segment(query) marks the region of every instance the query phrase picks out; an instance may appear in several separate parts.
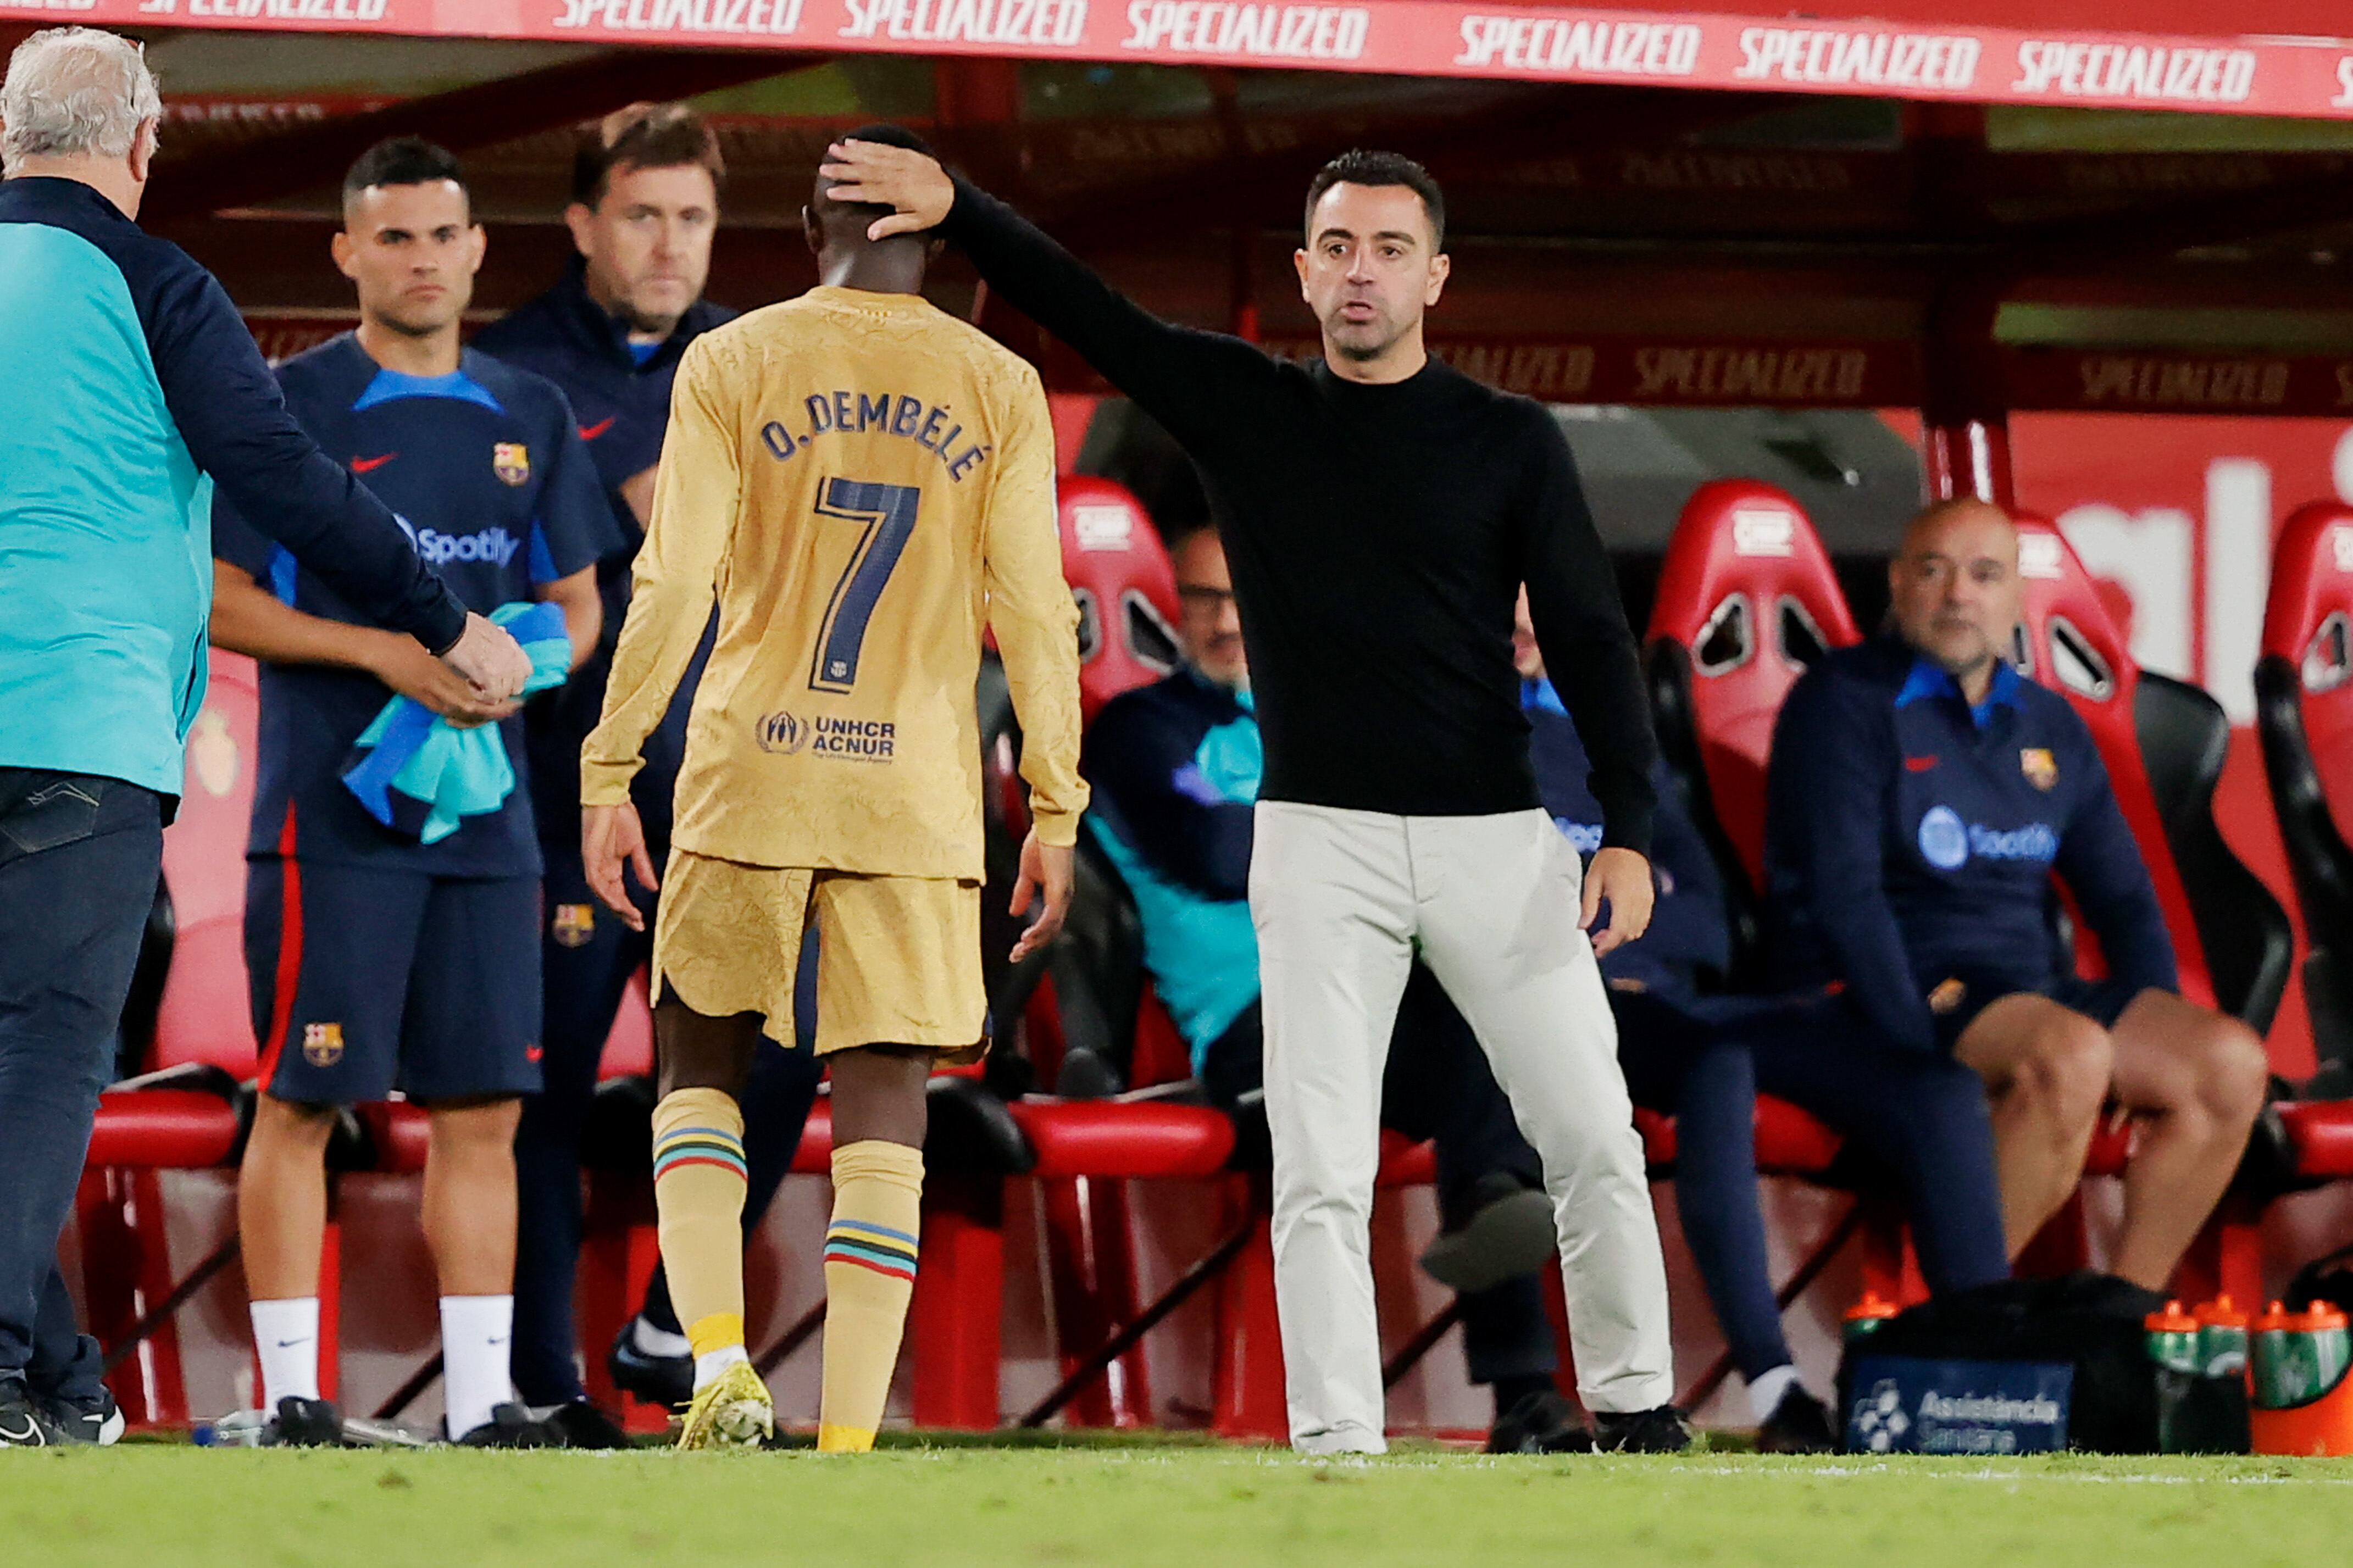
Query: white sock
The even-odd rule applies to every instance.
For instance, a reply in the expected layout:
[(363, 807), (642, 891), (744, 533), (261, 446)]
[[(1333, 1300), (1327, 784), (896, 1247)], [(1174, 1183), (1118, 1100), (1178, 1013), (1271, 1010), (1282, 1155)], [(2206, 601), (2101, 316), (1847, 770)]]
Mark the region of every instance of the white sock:
[(739, 1345), (729, 1345), (697, 1357), (695, 1371), (695, 1388), (699, 1391), (713, 1381), (730, 1366), (736, 1363), (748, 1363), (749, 1360), (745, 1347)]
[(691, 1353), (691, 1342), (684, 1333), (659, 1330), (640, 1314), (633, 1320), (633, 1340), (636, 1350), (648, 1356), (671, 1358), (685, 1356)]
[(1793, 1364), (1784, 1363), (1749, 1381), (1746, 1386), (1746, 1394), (1754, 1420), (1761, 1424), (1771, 1416), (1788, 1390), (1799, 1382)]
[(510, 1373), (512, 1295), (446, 1297), (439, 1298), (444, 1363), (445, 1425), (453, 1441), (490, 1421), (495, 1406), (514, 1399)]
[(314, 1400), (320, 1397), (318, 1362), (320, 1306), (317, 1297), (258, 1300), (250, 1302), (250, 1319), (262, 1375), (262, 1408), (273, 1414), (280, 1399), (290, 1396)]

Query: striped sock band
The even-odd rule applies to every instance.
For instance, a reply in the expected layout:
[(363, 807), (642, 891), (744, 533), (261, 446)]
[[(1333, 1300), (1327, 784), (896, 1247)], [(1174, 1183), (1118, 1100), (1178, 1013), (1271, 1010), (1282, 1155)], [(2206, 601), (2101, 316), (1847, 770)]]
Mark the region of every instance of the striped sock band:
[(912, 1234), (881, 1225), (857, 1220), (835, 1219), (828, 1229), (824, 1258), (827, 1263), (839, 1262), (863, 1268), (912, 1284), (916, 1275), (919, 1239)]
[(682, 1127), (657, 1138), (654, 1152), (654, 1175), (657, 1182), (672, 1171), (685, 1166), (712, 1165), (746, 1178), (747, 1169), (740, 1133), (712, 1127)]

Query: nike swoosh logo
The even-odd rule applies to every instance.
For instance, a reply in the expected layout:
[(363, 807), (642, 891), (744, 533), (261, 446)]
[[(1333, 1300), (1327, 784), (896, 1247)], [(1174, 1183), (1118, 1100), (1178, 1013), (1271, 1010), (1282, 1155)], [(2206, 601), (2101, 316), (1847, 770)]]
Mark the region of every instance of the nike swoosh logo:
[(298, 1339), (281, 1340), (277, 1342), (277, 1348), (290, 1348), (311, 1342), (308, 1338), (296, 1338)]
[(578, 433), (583, 442), (593, 442), (607, 431), (616, 422), (617, 416), (607, 417), (593, 426), (578, 426)]
[(0, 1444), (16, 1445), (47, 1446), (45, 1437), (37, 1422), (27, 1415), (20, 1431), (0, 1425)]
[(394, 460), (399, 455), (396, 452), (371, 458), (355, 458), (350, 466), (354, 474), (364, 474), (370, 472)]

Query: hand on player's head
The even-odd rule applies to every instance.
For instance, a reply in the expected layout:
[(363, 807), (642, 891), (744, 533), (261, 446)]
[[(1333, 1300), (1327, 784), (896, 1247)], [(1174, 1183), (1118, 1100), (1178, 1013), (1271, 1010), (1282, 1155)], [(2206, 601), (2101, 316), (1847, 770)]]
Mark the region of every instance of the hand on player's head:
[(919, 233), (934, 227), (946, 217), (955, 197), (954, 184), (936, 159), (915, 150), (867, 142), (843, 141), (831, 143), (819, 174), (833, 184), (827, 195), (841, 204), (869, 204), (894, 208), (892, 215), (877, 219), (868, 228), (868, 238), (878, 241), (897, 235)]

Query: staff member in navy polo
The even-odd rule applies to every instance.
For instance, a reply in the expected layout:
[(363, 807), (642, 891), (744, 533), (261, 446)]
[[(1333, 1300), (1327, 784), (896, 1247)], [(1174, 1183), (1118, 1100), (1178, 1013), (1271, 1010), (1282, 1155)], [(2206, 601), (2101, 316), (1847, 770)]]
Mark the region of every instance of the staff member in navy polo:
[[(2016, 529), (1997, 507), (1964, 500), (1933, 506), (1912, 522), (1890, 567), (1892, 630), (1858, 647), (1829, 654), (1793, 688), (1776, 727), (1768, 779), (1767, 865), (1782, 962), (1789, 981), (1840, 981), (1883, 1048), (1953, 1056), (1979, 1073), (1990, 1093), (2007, 1239), (2013, 1257), (2072, 1194), (2103, 1106), (2111, 1100), (2138, 1123), (2112, 1271), (2159, 1290), (2231, 1180), (2263, 1099), (2267, 1074), (2262, 1043), (2242, 1024), (2179, 998), (2173, 952), (2151, 882), (2091, 736), (2064, 697), (2020, 678), (2006, 659), (2022, 613)], [(2079, 980), (2053, 922), (2052, 874), (2068, 887), (2106, 959), (2108, 979)]]
[(531, 664), (511, 637), (461, 605), (404, 540), (391, 514), (289, 418), (261, 356), (220, 284), (174, 244), (144, 235), (134, 223), (151, 173), (162, 104), (137, 43), (90, 28), (35, 31), (11, 54), (0, 103), (0, 576), (6, 613), (0, 616), (0, 1447), (113, 1439), (123, 1422), (100, 1380), (99, 1346), (80, 1334), (56, 1260), (160, 868), (162, 829), (175, 809), (183, 776), (182, 743), (205, 693), (204, 629), (213, 588), (206, 536), (215, 486), (325, 579), (366, 619), (402, 633), (403, 658), (490, 701), (521, 690)]
[[(515, 704), (485, 704), (386, 658), (383, 635), (354, 625), (343, 599), (224, 506), (216, 517), (216, 644), (261, 659), (260, 729), (245, 930), (258, 1034), (263, 1042), (259, 1100), (239, 1179), (239, 1226), (266, 1398), (280, 1441), (334, 1443), (340, 1416), (320, 1395), (317, 1325), (324, 1156), (337, 1106), (385, 1099), (396, 1085), (430, 1115), (422, 1218), (439, 1285), (448, 1436), (502, 1446), (546, 1441), (512, 1404), (508, 1372), (515, 1203), (512, 1147), (522, 1098), (539, 1088), (539, 858)], [(459, 347), (459, 327), (485, 247), (455, 159), (438, 146), (406, 138), (374, 146), (347, 173), (334, 260), (357, 287), (361, 326), (286, 363), (278, 373), (295, 416), (397, 511), (415, 545), (479, 611), (545, 600), (558, 605), (575, 659), (596, 644), (599, 614), (593, 567), (618, 539), (562, 393), (546, 381)], [(503, 799), (438, 835), (378, 818), (343, 782), (354, 747), (397, 690), (459, 728), (497, 724), (508, 773)]]
[[(599, 719), (613, 649), (627, 612), (632, 559), (649, 513), (674, 375), (687, 344), (735, 313), (703, 300), (724, 166), (711, 129), (685, 105), (639, 105), (607, 117), (579, 146), (566, 218), (579, 254), (554, 287), (479, 333), (475, 347), (554, 381), (565, 393), (628, 543), (598, 564), (604, 633), (594, 654), (565, 685), (526, 708), (533, 790), (545, 863), (543, 1090), (527, 1103), (515, 1145), (520, 1205), (512, 1371), (520, 1395), (533, 1406), (553, 1406), (573, 1446), (621, 1445), (622, 1433), (587, 1400), (575, 1360), (575, 1282), (582, 1234), (581, 1146), (600, 1060), (629, 977), (649, 957), (655, 895), (639, 891), (647, 919), (641, 934), (602, 914), (580, 868), (578, 784), (580, 744)], [(744, 1225), (754, 1229), (788, 1167), (815, 1095), (819, 1071), (807, 1045), (793, 1051), (760, 1051), (744, 1094), (748, 1180)], [(658, 1267), (639, 1311), (610, 1347), (607, 1363), (618, 1388), (657, 1404), (684, 1404), (692, 1393), (692, 1359)], [(632, 793), (657, 862), (666, 856), (674, 784), (705, 641), (660, 728), (649, 740)], [(806, 945), (800, 1018), (814, 1020), (813, 942)]]

